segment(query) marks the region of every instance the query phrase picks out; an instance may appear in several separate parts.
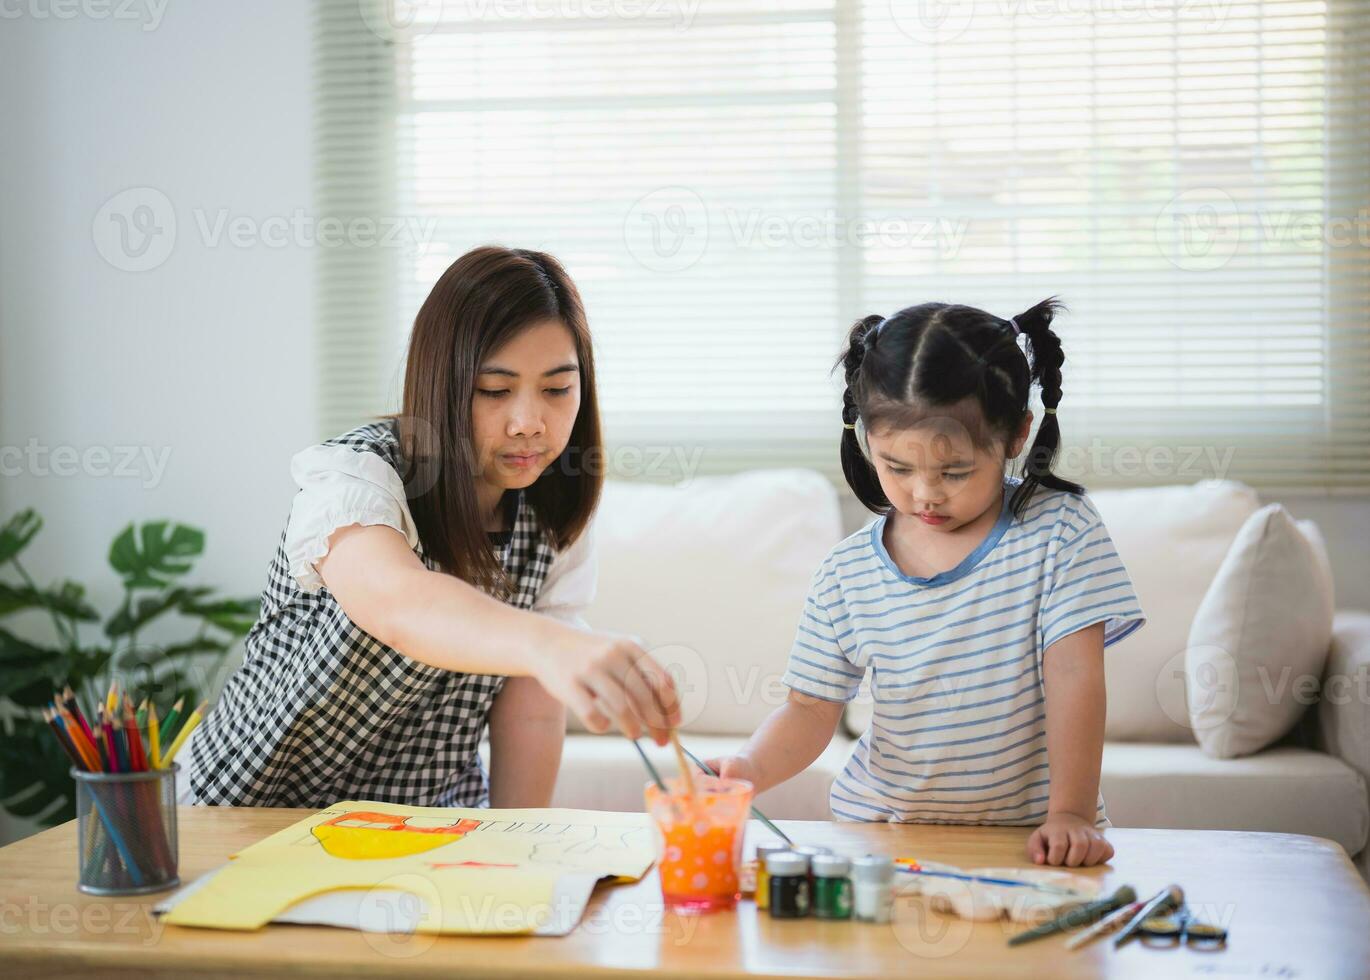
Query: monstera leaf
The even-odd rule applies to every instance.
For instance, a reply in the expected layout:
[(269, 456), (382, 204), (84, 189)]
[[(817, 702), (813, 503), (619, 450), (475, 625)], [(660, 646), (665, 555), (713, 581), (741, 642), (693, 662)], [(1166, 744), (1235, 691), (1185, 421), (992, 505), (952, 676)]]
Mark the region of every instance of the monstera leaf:
[(182, 603), (179, 609), (185, 614), (199, 617), (214, 625), (235, 635), (244, 635), (251, 629), (260, 612), (260, 599), (226, 599), (208, 603), (201, 603), (193, 600)]
[(51, 609), (68, 618), (83, 621), (94, 621), (99, 619), (99, 613), (84, 601), (85, 587), (73, 582), (65, 581), (57, 586), (46, 590), (24, 584), (16, 586), (0, 582), (0, 616), (30, 608), (44, 608)]
[[(135, 703), (147, 698), (163, 715), (177, 699), (192, 706), (210, 694), (213, 679), (236, 640), (250, 629), (259, 612), (259, 598), (221, 598), (212, 587), (180, 583), (204, 548), (204, 534), (192, 526), (161, 520), (125, 527), (112, 542), (107, 558), (123, 584), (123, 601), (103, 622), (104, 643), (92, 646), (80, 635), (83, 624), (101, 622), (102, 614), (87, 601), (85, 587), (65, 579), (46, 586), (35, 583), (18, 558), (43, 525), (32, 509), (19, 512), (0, 528), (0, 572), (14, 572), (10, 581), (0, 581), (0, 615), (43, 612), (47, 618), (33, 620), (47, 635), (21, 635), (0, 628), (0, 807), (12, 814), (54, 825), (73, 816), (70, 762), (39, 713), (56, 691), (69, 683), (82, 699), (99, 698), (114, 678)], [(140, 640), (139, 631), (157, 621), (160, 642)], [(186, 631), (178, 636), (169, 628), (172, 619)]]
[(54, 824), (74, 817), (74, 792), (69, 770), (71, 764), (44, 722), (27, 719), (13, 721), (13, 730), (0, 737), (0, 806), (17, 817), (31, 818), (46, 814), (43, 823)]
[(110, 548), (109, 563), (122, 576), (126, 588), (165, 588), (169, 583), (169, 579), (189, 571), (193, 563), (190, 559), (203, 553), (204, 533), (190, 526), (162, 521), (144, 523), (137, 535), (132, 522), (117, 536)]
[(105, 625), (105, 634), (112, 638), (129, 635), (163, 614), (174, 609), (181, 609), (184, 605), (213, 592), (208, 586), (188, 588), (173, 588), (154, 596), (140, 599), (135, 605), (129, 597)]

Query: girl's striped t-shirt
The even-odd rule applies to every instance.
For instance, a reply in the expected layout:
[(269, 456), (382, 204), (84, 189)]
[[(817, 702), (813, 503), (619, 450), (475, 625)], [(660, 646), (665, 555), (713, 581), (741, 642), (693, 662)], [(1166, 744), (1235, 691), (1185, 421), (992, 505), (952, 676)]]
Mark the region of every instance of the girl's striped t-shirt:
[[(835, 818), (866, 821), (1031, 825), (1046, 819), (1049, 785), (1042, 658), (1056, 640), (1096, 623), (1105, 623), (1105, 647), (1124, 638), (1146, 622), (1128, 575), (1100, 516), (1088, 497), (1039, 487), (1019, 518), (1007, 506), (1019, 479), (1006, 478), (1000, 516), (985, 540), (954, 568), (930, 577), (905, 576), (891, 559), (883, 539), (888, 519), (882, 516), (835, 547), (814, 575), (783, 680), (791, 688), (822, 699), (846, 702), (856, 697), (868, 672), (874, 716), (831, 788), (830, 805)], [(1109, 826), (1101, 794), (1097, 802), (1096, 826)]]

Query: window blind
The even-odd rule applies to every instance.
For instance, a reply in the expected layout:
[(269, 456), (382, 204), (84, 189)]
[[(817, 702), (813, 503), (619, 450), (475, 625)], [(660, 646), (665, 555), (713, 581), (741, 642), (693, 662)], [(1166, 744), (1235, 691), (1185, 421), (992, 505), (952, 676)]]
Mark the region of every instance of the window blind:
[[(433, 281), (461, 252), (487, 241), (548, 250), (561, 258), (583, 291), (595, 335), (607, 436), (626, 475), (668, 476), (770, 465), (808, 465), (836, 473), (840, 383), (829, 373), (851, 320), (929, 300), (968, 303), (1007, 317), (1054, 293), (1071, 308), (1057, 323), (1065, 345), (1062, 471), (1095, 485), (1166, 483), (1223, 475), (1269, 488), (1356, 492), (1370, 486), (1370, 97), (1370, 5), (1350, 0), (902, 3), (820, 0), (451, 0), (398, 7), (374, 0), (317, 0), (319, 210), (406, 230), (388, 248), (356, 242), (320, 251), (321, 431), (331, 435), (397, 403), (406, 331)], [(669, 471), (641, 473), (650, 458)]]

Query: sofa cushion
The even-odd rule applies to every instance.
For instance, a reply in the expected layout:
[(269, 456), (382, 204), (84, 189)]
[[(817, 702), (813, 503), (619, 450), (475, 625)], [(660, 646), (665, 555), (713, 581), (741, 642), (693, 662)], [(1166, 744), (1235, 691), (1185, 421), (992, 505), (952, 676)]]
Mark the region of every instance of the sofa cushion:
[[(639, 813), (644, 809), (644, 788), (650, 778), (636, 752), (625, 738), (610, 735), (570, 734), (566, 739), (561, 767), (551, 806)], [(754, 803), (771, 819), (832, 820), (828, 797), (832, 783), (850, 755), (852, 743), (839, 735), (810, 767), (790, 780), (761, 794)], [(682, 740), (683, 746), (702, 760), (736, 753), (746, 739), (735, 736), (690, 735)], [(647, 738), (638, 741), (664, 778), (678, 772), (674, 752), (670, 747), (659, 748)]]
[(1213, 759), (1195, 745), (1105, 742), (1100, 786), (1111, 822), (1121, 827), (1241, 830), (1303, 834), (1332, 839), (1354, 856), (1364, 848), (1370, 828), (1370, 804), (1364, 779), (1338, 758), (1306, 749), (1279, 747), (1238, 759)]
[(596, 521), (600, 574), (596, 598), (583, 615), (592, 628), (635, 635), (671, 672), (682, 697), (684, 731), (749, 736), (786, 696), (781, 680), (812, 574), (842, 534), (836, 489), (822, 474), (806, 470), (758, 470), (727, 477), (698, 478), (678, 486), (609, 482)]
[(1333, 612), (1332, 583), (1320, 554), (1322, 538), (1310, 521), (1297, 524), (1282, 505), (1274, 504), (1259, 509), (1241, 528), (1194, 618), (1186, 658), (1186, 687), (1190, 720), (1200, 748), (1215, 758), (1232, 758), (1256, 752), (1282, 738), (1316, 698), (1330, 644)]
[(1201, 481), (1192, 485), (1101, 491), (1090, 495), (1123, 559), (1149, 624), (1110, 647), (1105, 662), (1108, 699), (1106, 734), (1110, 740), (1193, 743), (1184, 690), (1184, 657), (1194, 616), (1238, 530), (1259, 505), (1255, 492), (1241, 484), (1228, 481)]

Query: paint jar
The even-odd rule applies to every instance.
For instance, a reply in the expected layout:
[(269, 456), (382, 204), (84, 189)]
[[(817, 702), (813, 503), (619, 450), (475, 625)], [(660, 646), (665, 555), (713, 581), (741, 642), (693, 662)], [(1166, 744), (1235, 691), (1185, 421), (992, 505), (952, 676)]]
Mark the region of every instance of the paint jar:
[(892, 859), (886, 856), (868, 855), (856, 859), (852, 864), (852, 880), (854, 896), (854, 916), (859, 922), (886, 923), (890, 921), (893, 898), (894, 864)]
[(680, 777), (667, 780), (667, 793), (651, 782), (645, 788), (646, 806), (656, 832), (659, 873), (664, 904), (669, 908), (685, 913), (702, 913), (734, 908), (740, 895), (739, 876), (743, 840), (753, 792), (752, 784), (745, 780), (713, 777), (700, 774), (693, 777), (694, 796), (690, 797)]
[(811, 903), (808, 857), (795, 851), (782, 851), (769, 854), (766, 858), (769, 894), (768, 909), (772, 918), (800, 918), (809, 915)]
[(834, 854), (821, 854), (812, 858), (810, 863), (813, 881), (813, 903), (814, 913), (818, 918), (833, 919), (849, 919), (852, 911), (852, 883), (849, 877), (850, 861), (846, 857)]
[(768, 844), (766, 845), (758, 845), (756, 849), (756, 861), (757, 869), (756, 876), (755, 899), (756, 904), (759, 909), (764, 909), (768, 907), (769, 899), (769, 873), (766, 866), (766, 860), (769, 854), (789, 850), (788, 846), (783, 844)]

